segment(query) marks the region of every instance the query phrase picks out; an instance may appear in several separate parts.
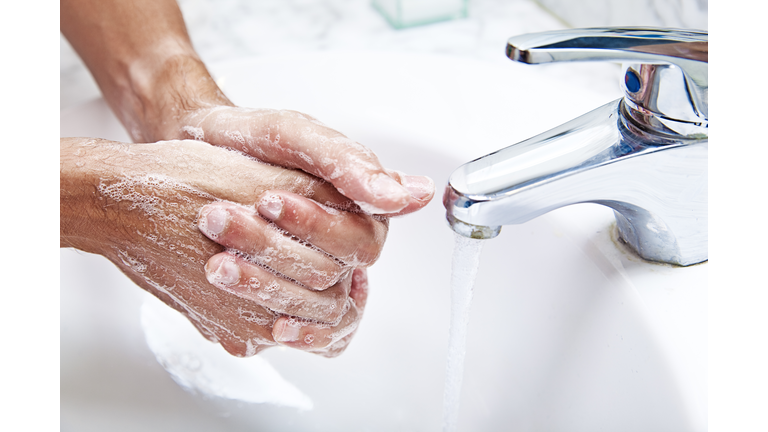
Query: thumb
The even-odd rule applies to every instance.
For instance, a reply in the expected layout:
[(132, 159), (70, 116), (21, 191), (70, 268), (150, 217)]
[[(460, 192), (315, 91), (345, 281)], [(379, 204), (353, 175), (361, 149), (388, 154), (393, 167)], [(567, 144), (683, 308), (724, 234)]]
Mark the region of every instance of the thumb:
[(397, 172), (389, 171), (390, 176), (394, 178), (408, 190), (410, 194), (410, 199), (406, 207), (399, 211), (385, 215), (391, 217), (405, 215), (419, 210), (427, 205), (431, 201), (434, 196), (435, 188), (433, 180), (428, 177), (424, 176), (407, 175)]
[[(434, 196), (434, 183), (426, 177), (401, 175), (383, 168), (375, 154), (369, 149), (307, 115), (294, 111), (258, 110), (228, 107), (219, 107), (202, 111), (189, 119), (197, 138), (218, 146), (229, 147), (246, 153), (265, 162), (283, 167), (299, 169), (330, 182), (341, 193), (352, 200), (368, 213), (394, 215), (405, 214), (422, 208)], [(412, 196), (412, 190), (416, 191), (418, 197)]]

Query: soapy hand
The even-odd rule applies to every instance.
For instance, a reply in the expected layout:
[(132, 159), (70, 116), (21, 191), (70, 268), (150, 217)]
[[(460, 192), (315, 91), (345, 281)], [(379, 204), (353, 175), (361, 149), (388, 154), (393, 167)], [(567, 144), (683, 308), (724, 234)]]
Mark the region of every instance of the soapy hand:
[[(256, 212), (225, 202), (213, 203), (202, 208), (199, 227), (207, 237), (231, 250), (243, 252), (261, 264), (303, 285), (304, 289), (289, 284), (230, 252), (223, 252), (211, 258), (206, 265), (208, 280), (214, 285), (274, 310), (285, 297), (301, 298), (317, 295), (310, 290), (324, 290), (325, 297), (336, 294), (336, 302), (311, 302), (287, 314), (327, 322), (339, 323), (342, 330), (356, 327), (367, 297), (367, 278), (363, 268), (373, 264), (380, 252), (386, 236), (387, 218), (360, 214), (360, 210), (387, 216), (408, 214), (425, 206), (434, 196), (434, 183), (427, 177), (405, 175), (384, 169), (371, 151), (307, 115), (292, 111), (258, 110), (218, 106), (194, 110), (181, 117), (178, 128), (181, 134), (219, 146), (238, 150), (268, 163), (301, 170), (328, 181), (342, 194), (354, 201), (341, 206), (325, 205), (290, 192), (275, 189), (264, 194), (256, 205)], [(282, 344), (301, 349), (322, 349), (325, 355), (335, 355), (343, 351), (353, 334), (325, 324), (309, 324), (305, 321), (281, 316), (274, 324), (273, 337)], [(267, 221), (290, 234), (291, 238), (271, 230)], [(281, 287), (278, 291), (268, 292), (273, 285), (264, 286), (266, 280)], [(356, 299), (345, 304), (337, 299)], [(257, 280), (257, 288), (248, 282)]]
[[(217, 202), (202, 207), (199, 228), (209, 238), (228, 249), (207, 260), (206, 268), (207, 280), (221, 289), (282, 314), (273, 324), (273, 339), (283, 344), (305, 350), (320, 350), (326, 355), (341, 353), (353, 334), (340, 329), (356, 328), (367, 295), (367, 279), (363, 269), (376, 261), (385, 240), (388, 217), (408, 214), (424, 207), (434, 196), (434, 183), (428, 177), (407, 175), (383, 168), (373, 152), (308, 115), (293, 111), (235, 107), (220, 91), (200, 61), (193, 58), (172, 58), (161, 70), (185, 69), (183, 74), (157, 73), (155, 86), (167, 90), (144, 102), (144, 111), (122, 118), (134, 140), (191, 139), (238, 151), (267, 163), (304, 172), (327, 182), (346, 198), (341, 205), (319, 202), (311, 196), (290, 193), (291, 189), (272, 188), (259, 198), (255, 210), (226, 202)], [(291, 303), (291, 310), (280, 309), (280, 304)], [(274, 226), (284, 230), (289, 236), (275, 232)]]
[(186, 315), (200, 331), (235, 355), (251, 355), (276, 342), (325, 355), (335, 355), (343, 350), (357, 325), (367, 296), (365, 269), (377, 259), (386, 236), (388, 216), (408, 214), (425, 206), (434, 196), (434, 184), (426, 177), (405, 175), (384, 168), (371, 151), (311, 117), (294, 111), (238, 108), (221, 92), (193, 47), (175, 0), (66, 0), (61, 3), (61, 29), (94, 77), (110, 107), (133, 139), (134, 145), (79, 139), (62, 141), (61, 202), (61, 244), (104, 255), (121, 268), (134, 281)]
[(192, 139), (218, 146), (237, 150), (268, 163), (288, 168), (299, 169), (329, 182), (341, 193), (352, 200), (366, 212), (374, 214), (406, 214), (421, 208), (434, 194), (434, 183), (424, 176), (408, 176), (384, 168), (372, 151), (308, 115), (295, 111), (236, 107), (220, 90), (199, 58), (178, 55), (164, 60), (163, 64), (147, 68), (152, 79), (140, 95), (142, 110), (115, 110), (135, 142), (153, 142), (163, 140)]
[[(282, 314), (273, 323), (272, 338), (281, 344), (330, 356), (340, 354), (349, 342), (360, 319), (367, 294), (367, 277), (364, 269), (377, 259), (385, 240), (388, 217), (408, 214), (423, 208), (434, 196), (434, 183), (428, 177), (407, 175), (383, 168), (373, 152), (307, 115), (295, 111), (241, 108), (232, 106), (221, 94), (212, 90), (200, 93), (217, 96), (209, 99), (190, 93), (192, 86), (175, 82), (172, 86), (185, 89), (176, 93), (175, 105), (163, 105), (164, 110), (151, 118), (165, 120), (145, 124), (143, 136), (154, 138), (189, 138), (241, 152), (267, 163), (304, 172), (326, 181), (348, 199), (341, 203), (323, 203), (278, 187), (264, 193), (253, 209), (226, 202), (214, 202), (202, 208), (199, 224), (200, 232), (228, 249), (207, 260), (206, 271), (208, 281), (222, 289)], [(293, 298), (291, 310), (279, 309)], [(275, 232), (274, 226), (288, 233)], [(195, 80), (210, 84), (213, 80)]]
[(388, 218), (366, 215), (328, 183), (306, 173), (260, 163), (241, 154), (194, 141), (172, 141), (149, 144), (129, 144), (75, 138), (62, 140), (61, 169), (62, 244), (106, 256), (136, 283), (185, 315), (204, 335), (237, 356), (249, 356), (277, 343), (331, 357), (343, 351), (359, 323), (367, 296), (367, 280), (364, 268), (376, 261), (386, 236)]
[(393, 214), (403, 211), (407, 213), (421, 207), (423, 199), (428, 199), (435, 189), (431, 180), (421, 176), (406, 176), (384, 169), (373, 152), (310, 116), (296, 111), (240, 108), (221, 105), (189, 111), (178, 120), (178, 132), (167, 134), (176, 138), (198, 139), (219, 146), (238, 150), (265, 162), (289, 168), (299, 169), (330, 182), (341, 193), (352, 200), (367, 212), (377, 214)]

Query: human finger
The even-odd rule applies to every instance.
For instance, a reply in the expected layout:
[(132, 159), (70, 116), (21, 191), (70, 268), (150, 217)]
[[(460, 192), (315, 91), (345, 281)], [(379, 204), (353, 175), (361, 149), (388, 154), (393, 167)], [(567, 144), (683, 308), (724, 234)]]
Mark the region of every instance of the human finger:
[(198, 111), (190, 115), (187, 121), (198, 126), (186, 126), (182, 129), (190, 137), (206, 141), (212, 144), (237, 149), (266, 162), (281, 166), (300, 169), (330, 182), (344, 195), (351, 199), (367, 212), (377, 214), (397, 213), (406, 208), (412, 200), (409, 190), (394, 179), (383, 167), (372, 151), (335, 130), (326, 126), (310, 116), (295, 111), (279, 110), (256, 110), (223, 106)]
[(363, 315), (368, 293), (368, 287), (366, 270), (361, 268), (353, 272), (347, 312), (337, 324), (318, 323), (285, 316), (277, 318), (273, 327), (273, 339), (280, 344), (305, 351), (317, 353), (329, 357), (335, 357), (345, 350), (358, 327)]
[(351, 283), (351, 277), (342, 278), (340, 282), (323, 291), (310, 290), (285, 279), (258, 265), (252, 263), (232, 252), (223, 252), (210, 257), (205, 267), (206, 277), (211, 284), (220, 289), (253, 302), (279, 314), (295, 316), (306, 319), (333, 323), (339, 321), (344, 314)]
[(408, 189), (411, 195), (411, 199), (405, 208), (397, 212), (383, 215), (389, 217), (394, 217), (409, 214), (419, 210), (427, 205), (434, 197), (435, 189), (434, 181), (430, 178), (425, 176), (420, 176), (408, 175), (395, 171), (388, 171), (391, 176)]
[(347, 267), (321, 250), (299, 241), (279, 228), (260, 217), (254, 209), (225, 201), (220, 201), (206, 205), (201, 209), (198, 224), (199, 229), (212, 240), (224, 246), (247, 254), (251, 259), (280, 273), (310, 288), (321, 290), (329, 288), (338, 282), (343, 273), (349, 271)]
[(264, 193), (255, 207), (259, 214), (293, 235), (319, 248), (350, 266), (370, 266), (379, 256), (386, 238), (388, 227), (387, 218), (376, 218), (366, 214), (343, 211), (286, 191), (272, 190)]

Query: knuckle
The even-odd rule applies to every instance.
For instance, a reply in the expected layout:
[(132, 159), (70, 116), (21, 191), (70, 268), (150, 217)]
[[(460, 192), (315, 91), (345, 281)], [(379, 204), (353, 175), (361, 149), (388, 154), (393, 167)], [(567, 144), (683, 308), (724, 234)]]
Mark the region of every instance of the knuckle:
[(290, 277), (292, 277), (303, 285), (313, 290), (320, 291), (326, 291), (338, 283), (346, 273), (345, 269), (337, 262), (329, 257), (323, 256), (320, 261), (315, 261), (314, 264), (301, 263), (301, 265), (295, 265), (290, 273)]
[(319, 274), (315, 277), (317, 278), (314, 282), (319, 290), (326, 290), (332, 287), (338, 283), (341, 279), (345, 272), (339, 265), (333, 264), (334, 268), (327, 271), (323, 274)]
[(376, 262), (380, 256), (383, 249), (383, 241), (374, 238), (369, 241), (357, 245), (357, 250), (355, 251), (354, 258), (355, 264), (359, 264), (362, 266), (366, 267), (370, 266)]
[(326, 221), (318, 215), (318, 211), (323, 211), (318, 207), (313, 208), (302, 208), (301, 211), (296, 213), (295, 218), (296, 218), (295, 223), (297, 232), (304, 237), (310, 236), (314, 233), (322, 233), (326, 231)]
[(368, 216), (364, 216), (361, 221), (363, 224), (363, 230), (366, 234), (357, 238), (352, 251), (344, 260), (356, 266), (361, 266), (366, 267), (371, 265), (376, 262), (381, 255), (386, 238), (388, 229), (387, 225), (376, 220)]
[(347, 296), (346, 292), (334, 292), (327, 311), (326, 320), (327, 322), (336, 324), (341, 321), (341, 320), (348, 311), (349, 308), (347, 300), (348, 296)]

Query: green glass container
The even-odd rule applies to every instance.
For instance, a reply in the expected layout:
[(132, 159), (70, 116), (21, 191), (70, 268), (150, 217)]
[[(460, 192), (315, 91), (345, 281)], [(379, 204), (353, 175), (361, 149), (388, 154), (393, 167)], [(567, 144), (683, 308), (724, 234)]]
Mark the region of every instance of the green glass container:
[(379, 11), (393, 27), (398, 29), (467, 17), (467, 6), (468, 0), (372, 0), (373, 7)]

